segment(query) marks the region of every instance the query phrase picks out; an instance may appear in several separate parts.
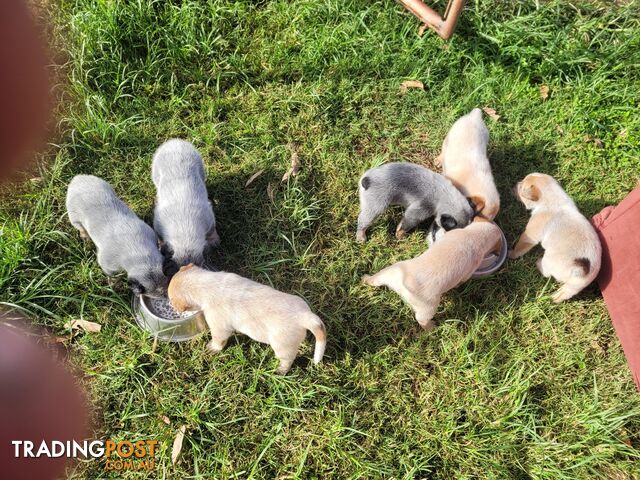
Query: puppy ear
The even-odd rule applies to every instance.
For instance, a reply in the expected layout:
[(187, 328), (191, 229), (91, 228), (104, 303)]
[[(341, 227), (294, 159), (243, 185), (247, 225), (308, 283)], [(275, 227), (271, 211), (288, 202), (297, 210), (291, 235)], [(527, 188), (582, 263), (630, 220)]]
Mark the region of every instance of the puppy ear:
[(146, 290), (142, 284), (138, 281), (134, 279), (128, 279), (128, 284), (133, 293), (137, 295), (142, 295), (146, 293)]
[(454, 218), (450, 216), (445, 214), (440, 217), (440, 223), (444, 230), (448, 231), (453, 229), (457, 227), (457, 222)]
[(168, 259), (172, 259), (174, 252), (170, 245), (167, 243), (161, 240), (160, 245), (160, 251), (163, 256)]
[(178, 266), (173, 260), (169, 259), (165, 259), (163, 263), (163, 273), (166, 277), (170, 278), (178, 272), (179, 270)]
[(484, 197), (477, 196), (473, 196), (469, 198), (469, 200), (470, 204), (476, 214), (480, 214), (484, 208), (486, 203)]
[(522, 189), (522, 196), (528, 200), (537, 201), (539, 200), (541, 196), (541, 191), (536, 185), (532, 184), (531, 185), (527, 187)]
[(193, 263), (189, 263), (188, 265), (183, 265), (185, 266), (180, 267), (179, 271), (185, 271), (190, 269), (195, 266), (194, 265)]

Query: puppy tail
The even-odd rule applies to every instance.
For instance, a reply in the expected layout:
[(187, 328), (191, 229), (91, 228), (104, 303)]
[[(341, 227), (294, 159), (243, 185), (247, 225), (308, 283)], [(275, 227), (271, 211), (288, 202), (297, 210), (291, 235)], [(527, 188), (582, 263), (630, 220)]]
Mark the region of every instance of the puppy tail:
[(588, 275), (590, 271), (591, 267), (591, 261), (587, 258), (582, 257), (574, 259), (574, 267), (571, 272), (573, 277), (584, 277)]
[(321, 319), (317, 315), (310, 313), (304, 317), (303, 322), (304, 327), (308, 329), (314, 336), (316, 340), (314, 354), (314, 363), (316, 364), (320, 363), (324, 355), (326, 344), (327, 335), (325, 326)]

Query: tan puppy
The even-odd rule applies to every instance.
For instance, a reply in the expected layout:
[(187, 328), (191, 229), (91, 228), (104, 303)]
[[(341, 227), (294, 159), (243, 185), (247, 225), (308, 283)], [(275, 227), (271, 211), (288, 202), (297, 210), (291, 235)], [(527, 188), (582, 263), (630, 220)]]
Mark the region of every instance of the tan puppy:
[(212, 339), (206, 347), (213, 352), (220, 352), (234, 333), (240, 332), (260, 342), (270, 344), (280, 362), (278, 372), (284, 375), (288, 372), (298, 353), (298, 349), (305, 337), (307, 329), (312, 332), (316, 340), (314, 355), (314, 363), (319, 363), (323, 357), (326, 344), (326, 330), (322, 321), (310, 309), (306, 302), (299, 297), (282, 292), (232, 273), (208, 271), (190, 264), (182, 267), (170, 282), (168, 293), (171, 304), (179, 312), (190, 310), (202, 310), (212, 335)]
[(432, 319), (436, 312), (441, 299), (441, 295), (469, 279), (489, 253), (499, 254), (502, 244), (502, 235), (500, 229), (493, 223), (481, 217), (476, 217), (470, 225), (464, 228), (449, 231), (423, 254), (413, 259), (398, 262), (371, 276), (367, 275), (363, 276), (363, 282), (371, 286), (387, 286), (400, 295), (411, 307), (415, 313), (416, 319), (423, 328), (430, 330), (434, 326)]
[(543, 256), (537, 261), (537, 267), (544, 277), (552, 276), (562, 284), (558, 291), (552, 297), (554, 302), (558, 303), (571, 298), (587, 286), (596, 278), (601, 266), (601, 243), (591, 223), (581, 214), (572, 200), (552, 176), (533, 172), (516, 185), (514, 192), (527, 209), (533, 212), (524, 232), (520, 237), (514, 249), (509, 252), (509, 258), (518, 258), (526, 253), (539, 243), (545, 251)]
[(443, 142), (442, 149), (437, 161), (442, 164), (444, 175), (468, 198), (473, 202), (476, 208), (476, 212), (492, 221), (498, 213), (500, 206), (500, 198), (495, 184), (487, 154), (487, 146), (489, 139), (489, 133), (482, 119), (482, 112), (479, 108), (475, 108), (468, 114), (463, 116), (454, 123)]

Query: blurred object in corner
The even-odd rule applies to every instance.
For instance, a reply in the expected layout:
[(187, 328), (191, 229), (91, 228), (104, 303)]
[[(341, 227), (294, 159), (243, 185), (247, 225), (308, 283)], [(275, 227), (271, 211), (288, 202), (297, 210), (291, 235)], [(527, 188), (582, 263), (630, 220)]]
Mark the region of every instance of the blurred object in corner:
[(51, 106), (47, 56), (40, 32), (36, 25), (29, 9), (24, 0), (0, 0), (0, 179), (27, 168), (32, 159), (34, 152), (43, 141)]
[(84, 394), (73, 376), (50, 349), (38, 342), (43, 337), (23, 327), (28, 324), (13, 313), (0, 312), (0, 479), (24, 480), (45, 480), (61, 478), (71, 459), (63, 457), (16, 458), (12, 441), (29, 440), (38, 446), (43, 442), (75, 440), (82, 441), (88, 432), (88, 417)]

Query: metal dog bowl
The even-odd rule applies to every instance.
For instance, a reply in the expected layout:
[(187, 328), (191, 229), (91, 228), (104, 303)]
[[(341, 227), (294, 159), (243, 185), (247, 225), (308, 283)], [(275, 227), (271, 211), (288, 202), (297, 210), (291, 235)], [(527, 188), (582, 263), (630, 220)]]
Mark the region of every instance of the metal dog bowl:
[(203, 314), (200, 310), (188, 316), (174, 319), (164, 318), (158, 315), (153, 309), (149, 301), (149, 297), (134, 295), (132, 302), (132, 307), (135, 319), (137, 323), (142, 329), (147, 331), (163, 341), (174, 342), (180, 342), (192, 339), (203, 333), (207, 330), (207, 325)]
[[(502, 237), (502, 247), (499, 255), (491, 253), (484, 259), (477, 270), (472, 274), (472, 278), (481, 278), (492, 274), (499, 270), (506, 260), (508, 252), (507, 240), (504, 232), (500, 229)], [(431, 229), (428, 236), (429, 246), (431, 246), (435, 242), (441, 239), (446, 233), (443, 229), (438, 229), (435, 233), (433, 229)]]

